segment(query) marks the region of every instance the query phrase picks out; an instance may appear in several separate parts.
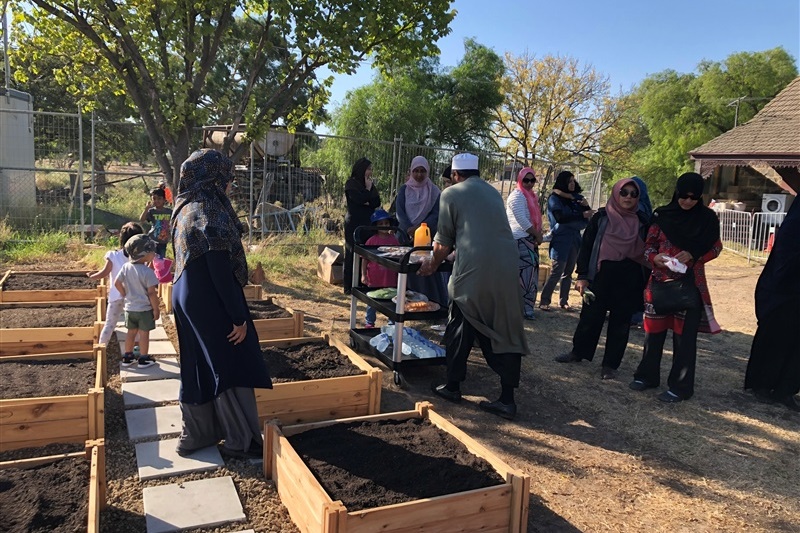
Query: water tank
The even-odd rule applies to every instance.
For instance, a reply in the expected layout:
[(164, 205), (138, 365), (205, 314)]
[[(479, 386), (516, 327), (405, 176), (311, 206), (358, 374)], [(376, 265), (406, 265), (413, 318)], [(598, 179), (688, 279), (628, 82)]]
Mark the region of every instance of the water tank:
[(33, 217), (36, 204), (34, 137), (32, 112), (33, 108), (32, 95), (11, 89), (0, 88), (0, 217), (23, 218)]

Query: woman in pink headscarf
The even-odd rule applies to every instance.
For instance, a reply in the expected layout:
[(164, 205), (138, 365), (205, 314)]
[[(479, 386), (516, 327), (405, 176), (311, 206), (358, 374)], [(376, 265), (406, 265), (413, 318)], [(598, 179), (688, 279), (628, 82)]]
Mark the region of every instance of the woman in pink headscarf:
[[(421, 156), (415, 156), (412, 161), (409, 170), (409, 175), (404, 185), (400, 187), (395, 203), (397, 221), (401, 231), (398, 237), (402, 242), (408, 243), (413, 241), (414, 232), (424, 221), (430, 229), (431, 237), (435, 235), (437, 229), (439, 214), (439, 199), (441, 191), (429, 178), (430, 170), (428, 160)], [(448, 305), (447, 289), (441, 276), (418, 277), (411, 274), (408, 278), (408, 288), (426, 295), (429, 299), (438, 303), (444, 307)]]
[(529, 320), (534, 320), (534, 309), (538, 288), (539, 262), (538, 246), (542, 241), (542, 216), (538, 198), (534, 190), (534, 186), (537, 180), (533, 168), (525, 167), (518, 173), (516, 189), (511, 190), (506, 202), (506, 212), (513, 236), (517, 242), (519, 254), (519, 276), (520, 284), (523, 290), (524, 310), (524, 317)]
[(574, 334), (572, 350), (555, 358), (557, 362), (572, 363), (593, 359), (607, 313), (608, 321), (605, 349), (601, 372), (601, 379), (613, 379), (622, 360), (628, 341), (631, 315), (636, 309), (641, 308), (645, 283), (649, 275), (649, 268), (644, 255), (647, 221), (645, 215), (638, 212), (639, 186), (633, 179), (622, 179), (615, 184), (605, 207), (600, 209), (592, 218), (584, 233), (577, 263), (578, 280), (575, 285), (584, 300), (578, 325)]

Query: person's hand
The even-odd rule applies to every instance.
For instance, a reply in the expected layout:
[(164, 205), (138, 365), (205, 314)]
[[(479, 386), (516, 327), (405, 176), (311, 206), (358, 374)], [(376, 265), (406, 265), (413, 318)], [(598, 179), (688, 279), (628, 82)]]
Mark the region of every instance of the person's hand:
[(242, 342), (245, 338), (247, 333), (247, 323), (246, 320), (243, 324), (238, 326), (234, 324), (232, 331), (227, 337), (228, 340), (235, 345), (237, 345)]
[(589, 281), (587, 280), (577, 280), (575, 284), (575, 289), (578, 291), (581, 296), (583, 296), (584, 292), (589, 285)]
[(145, 207), (146, 210), (151, 208), (155, 205), (154, 204), (151, 198), (146, 204)]
[(363, 274), (361, 277), (361, 281), (365, 286), (369, 286), (368, 279), (366, 274)]
[(666, 255), (664, 254), (659, 254), (654, 257), (654, 266), (658, 267), (659, 268), (667, 268), (667, 264), (668, 260)]
[(586, 198), (582, 198), (579, 202), (580, 205), (587, 207), (589, 206), (588, 200)]
[(373, 181), (372, 178), (368, 177), (366, 177), (365, 180), (365, 186), (368, 191), (372, 189), (373, 185)]
[(154, 309), (153, 312), (154, 320), (158, 320), (160, 317), (160, 310), (158, 309)]
[(583, 212), (583, 217), (586, 219), (591, 219), (592, 215), (593, 217), (594, 211), (590, 209)]
[(428, 258), (421, 263), (419, 270), (415, 273), (419, 276), (428, 276), (432, 274), (435, 270), (432, 263), (432, 259)]
[(684, 264), (688, 264), (693, 258), (691, 254), (689, 252), (685, 251), (681, 251), (674, 257), (680, 262)]

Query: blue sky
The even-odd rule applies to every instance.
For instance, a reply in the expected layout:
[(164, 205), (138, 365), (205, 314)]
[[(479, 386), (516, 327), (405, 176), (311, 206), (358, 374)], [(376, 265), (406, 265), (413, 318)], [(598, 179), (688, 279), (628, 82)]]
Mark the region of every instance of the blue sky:
[[(613, 92), (630, 89), (648, 75), (669, 69), (684, 73), (693, 72), (702, 59), (721, 61), (734, 52), (761, 51), (782, 45), (797, 61), (800, 56), (800, 0), (532, 0), (455, 0), (450, 6), (459, 12), (451, 25), (452, 33), (437, 43), (441, 51), (440, 64), (454, 67), (462, 57), (464, 39), (471, 37), (502, 55), (506, 52), (520, 54), (526, 50), (540, 57), (548, 54), (573, 56), (584, 63), (590, 63), (600, 72), (609, 76)], [(330, 111), (343, 101), (347, 91), (369, 83), (374, 73), (366, 62), (354, 76), (336, 76), (332, 89)]]

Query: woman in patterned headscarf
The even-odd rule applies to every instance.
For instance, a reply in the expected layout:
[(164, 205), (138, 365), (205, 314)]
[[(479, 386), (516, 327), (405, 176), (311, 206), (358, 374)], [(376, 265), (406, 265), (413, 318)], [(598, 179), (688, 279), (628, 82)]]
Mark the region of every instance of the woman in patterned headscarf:
[(180, 400), (183, 422), (182, 432), (177, 450), (182, 456), (224, 440), (221, 452), (236, 457), (260, 457), (263, 443), (259, 426), (254, 388), (272, 388), (270, 376), (261, 352), (257, 334), (251, 319), (242, 288), (247, 282), (247, 265), (241, 239), (243, 228), (227, 196), (233, 177), (231, 160), (216, 150), (201, 150), (192, 154), (182, 165), (177, 199), (172, 219), (172, 237), (175, 259), (173, 306), (179, 342), (181, 382)]

